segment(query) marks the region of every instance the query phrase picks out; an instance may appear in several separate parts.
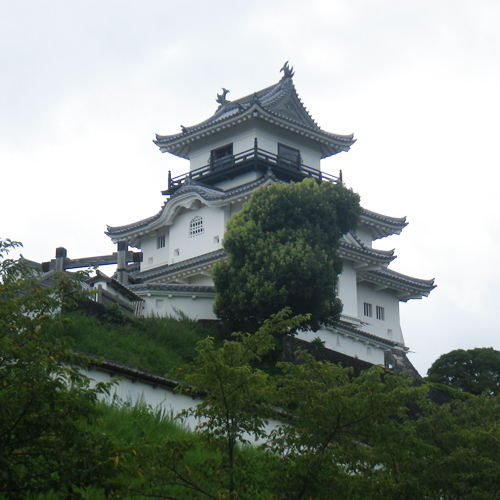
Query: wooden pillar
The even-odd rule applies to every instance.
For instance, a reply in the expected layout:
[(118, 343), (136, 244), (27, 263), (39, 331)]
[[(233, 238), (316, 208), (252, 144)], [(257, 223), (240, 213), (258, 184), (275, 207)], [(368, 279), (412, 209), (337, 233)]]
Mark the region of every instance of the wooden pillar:
[(128, 275), (126, 266), (127, 262), (126, 255), (127, 257), (128, 246), (126, 242), (118, 242), (117, 265), (117, 281), (124, 285), (128, 285)]
[(65, 269), (64, 262), (67, 256), (67, 251), (66, 249), (62, 247), (58, 247), (57, 249), (56, 247), (56, 256), (55, 271), (58, 272), (63, 272)]

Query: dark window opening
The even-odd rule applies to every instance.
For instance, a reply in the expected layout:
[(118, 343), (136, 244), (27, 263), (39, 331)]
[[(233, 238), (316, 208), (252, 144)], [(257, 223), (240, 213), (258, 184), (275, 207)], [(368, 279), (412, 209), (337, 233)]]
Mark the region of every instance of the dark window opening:
[(282, 144), (278, 144), (278, 154), (279, 162), (283, 165), (298, 168), (300, 168), (301, 164), (300, 150)]
[(211, 151), (211, 162), (213, 167), (218, 167), (231, 165), (233, 161), (233, 145), (232, 143)]

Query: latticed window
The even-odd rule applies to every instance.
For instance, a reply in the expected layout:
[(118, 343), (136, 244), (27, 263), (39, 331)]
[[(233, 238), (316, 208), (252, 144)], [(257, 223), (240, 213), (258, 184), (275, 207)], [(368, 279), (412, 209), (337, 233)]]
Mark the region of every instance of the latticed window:
[(203, 221), (202, 217), (198, 216), (191, 220), (190, 225), (189, 237), (193, 237), (198, 236), (204, 233)]
[(378, 306), (376, 306), (376, 318), (379, 320), (384, 321), (385, 319), (385, 311), (384, 307)]
[(372, 317), (372, 304), (368, 303), (364, 303), (364, 316), (371, 317)]

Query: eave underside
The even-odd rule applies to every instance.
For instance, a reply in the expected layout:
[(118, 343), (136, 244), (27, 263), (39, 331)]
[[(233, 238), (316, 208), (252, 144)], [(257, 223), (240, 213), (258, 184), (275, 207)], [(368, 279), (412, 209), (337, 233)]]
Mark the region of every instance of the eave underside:
[[(146, 284), (165, 284), (179, 282), (201, 276), (210, 276), (213, 265), (221, 259), (225, 258), (225, 251), (221, 249), (200, 256), (173, 264), (160, 266), (156, 268), (146, 270), (133, 275), (134, 281)], [(423, 280), (407, 276), (385, 268), (379, 263), (374, 270), (362, 265), (357, 273), (357, 281), (371, 283), (376, 290), (388, 289), (395, 292), (400, 301), (405, 301), (426, 296), (435, 288), (434, 280)], [(362, 258), (363, 253), (359, 252)]]

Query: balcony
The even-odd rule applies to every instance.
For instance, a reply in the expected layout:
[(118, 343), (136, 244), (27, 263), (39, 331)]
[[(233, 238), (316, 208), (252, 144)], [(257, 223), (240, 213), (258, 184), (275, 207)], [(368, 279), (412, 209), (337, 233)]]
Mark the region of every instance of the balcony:
[(237, 176), (250, 171), (266, 172), (270, 169), (277, 178), (286, 182), (299, 182), (307, 177), (320, 181), (327, 181), (336, 183), (339, 178), (303, 164), (300, 156), (292, 158), (288, 155), (277, 155), (261, 149), (257, 145), (257, 139), (253, 148), (234, 155), (230, 155), (214, 159), (212, 154), (207, 165), (172, 178), (170, 170), (168, 177), (168, 189), (161, 193), (165, 195), (171, 195), (176, 191), (189, 179), (209, 185), (213, 185), (224, 180), (232, 179)]

